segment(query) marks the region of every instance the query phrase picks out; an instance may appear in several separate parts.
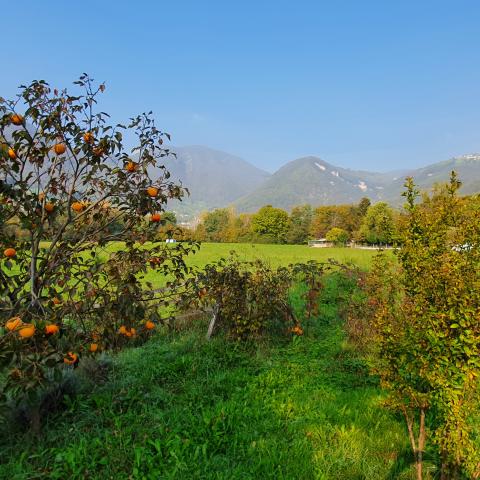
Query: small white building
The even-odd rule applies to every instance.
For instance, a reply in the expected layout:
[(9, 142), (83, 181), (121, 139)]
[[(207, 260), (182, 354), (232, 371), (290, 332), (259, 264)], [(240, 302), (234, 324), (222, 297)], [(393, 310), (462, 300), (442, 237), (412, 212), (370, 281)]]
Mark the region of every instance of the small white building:
[(323, 238), (319, 239), (311, 240), (307, 243), (310, 247), (323, 248), (333, 247), (334, 245), (334, 243), (333, 242), (329, 242), (326, 238)]

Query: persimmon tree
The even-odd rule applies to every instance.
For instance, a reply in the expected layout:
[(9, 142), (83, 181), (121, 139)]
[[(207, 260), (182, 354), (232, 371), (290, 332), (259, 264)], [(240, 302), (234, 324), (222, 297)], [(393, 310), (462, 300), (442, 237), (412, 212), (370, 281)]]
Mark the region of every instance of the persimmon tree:
[[(31, 396), (33, 403), (41, 388), (47, 384), (52, 370), (58, 372), (61, 365), (75, 365), (83, 355), (92, 355), (104, 349), (117, 348), (140, 339), (155, 328), (188, 272), (184, 258), (196, 245), (185, 243), (165, 246), (164, 242), (153, 242), (168, 200), (182, 198), (186, 192), (182, 185), (171, 181), (163, 160), (171, 153), (163, 144), (170, 136), (157, 128), (150, 112), (130, 119), (127, 125), (109, 125), (109, 115), (98, 109), (97, 100), (106, 88), (84, 73), (75, 84), (76, 92), (53, 89), (43, 80), (20, 87), (20, 93), (12, 100), (1, 99), (0, 108), (0, 248), (0, 364), (7, 377), (4, 393), (20, 398)], [(159, 290), (143, 280), (147, 267), (154, 268), (160, 276), (169, 277), (164, 289)], [(124, 144), (125, 131), (133, 147), (128, 150)]]
[(478, 408), (478, 392), (480, 372), (480, 202), (476, 199), (464, 199), (457, 196), (460, 183), (453, 172), (450, 183), (422, 202), (418, 203), (418, 193), (411, 178), (407, 180), (405, 214), (402, 219), (400, 237), (403, 246), (398, 252), (398, 264), (382, 254), (376, 258), (371, 273), (361, 276), (361, 294), (352, 302), (347, 327), (351, 336), (367, 355), (375, 372), (388, 392), (388, 404), (403, 413), (407, 424), (409, 437), (416, 461), (417, 478), (423, 478), (422, 468), (425, 448), (429, 437), (438, 448), (443, 479), (474, 478), (480, 477), (480, 455), (472, 434), (471, 416)]
[[(207, 334), (207, 338), (218, 332), (223, 332), (230, 338), (237, 340), (250, 340), (271, 335), (276, 336), (289, 335), (302, 336), (304, 332), (301, 321), (308, 322), (319, 315), (319, 303), (326, 275), (333, 272), (341, 272), (345, 277), (350, 271), (350, 266), (339, 264), (333, 260), (323, 263), (312, 260), (306, 263), (297, 263), (274, 268), (267, 263), (259, 259), (252, 261), (240, 261), (235, 252), (231, 252), (231, 256), (207, 265), (186, 281), (189, 286), (182, 297), (182, 307), (187, 311), (192, 309), (212, 315)], [(292, 298), (301, 299), (301, 305), (292, 302)]]

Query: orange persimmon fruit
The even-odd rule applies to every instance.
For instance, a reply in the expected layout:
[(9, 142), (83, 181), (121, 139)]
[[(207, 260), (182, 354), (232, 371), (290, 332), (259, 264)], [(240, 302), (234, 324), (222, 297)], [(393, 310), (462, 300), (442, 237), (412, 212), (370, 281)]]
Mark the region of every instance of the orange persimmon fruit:
[(151, 186), (147, 188), (147, 193), (150, 197), (154, 198), (155, 197), (158, 195), (158, 189), (155, 187)]
[(78, 356), (77, 354), (72, 352), (68, 352), (66, 356), (64, 358), (64, 363), (68, 365), (73, 365), (77, 363), (78, 361)]
[(66, 152), (66, 148), (65, 144), (61, 143), (56, 143), (53, 148), (54, 152), (58, 155), (61, 155), (65, 153)]
[(73, 202), (71, 205), (72, 210), (78, 213), (82, 212), (83, 211), (85, 207), (84, 203), (80, 202)]
[(155, 326), (154, 322), (153, 322), (149, 320), (145, 323), (145, 327), (147, 330), (151, 330), (155, 328)]
[(8, 248), (4, 250), (4, 256), (8, 258), (12, 258), (15, 257), (17, 252), (16, 251), (14, 248)]
[(7, 330), (12, 331), (18, 329), (23, 323), (20, 317), (16, 316), (11, 318), (6, 322), (5, 327)]
[(59, 328), (58, 325), (54, 324), (47, 324), (45, 328), (45, 333), (49, 335), (51, 335), (55, 334), (59, 332)]
[(23, 119), (22, 115), (18, 114), (12, 114), (10, 118), (12, 123), (17, 126), (21, 125), (23, 123)]
[(35, 333), (35, 326), (32, 324), (23, 324), (18, 330), (20, 337), (24, 338), (28, 338), (32, 337)]

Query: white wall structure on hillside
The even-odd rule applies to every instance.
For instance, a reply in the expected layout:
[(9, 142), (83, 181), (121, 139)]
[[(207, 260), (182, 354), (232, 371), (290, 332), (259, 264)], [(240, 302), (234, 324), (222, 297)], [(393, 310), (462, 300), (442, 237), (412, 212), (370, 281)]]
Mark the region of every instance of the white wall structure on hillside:
[(366, 191), (368, 188), (364, 181), (360, 181), (358, 185), (358, 189), (359, 187), (362, 191)]

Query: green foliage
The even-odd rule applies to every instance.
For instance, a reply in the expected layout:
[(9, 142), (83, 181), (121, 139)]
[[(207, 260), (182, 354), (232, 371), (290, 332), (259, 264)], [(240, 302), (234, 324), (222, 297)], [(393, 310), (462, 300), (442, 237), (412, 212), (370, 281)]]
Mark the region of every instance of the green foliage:
[(226, 237), (226, 233), (230, 220), (230, 213), (228, 209), (216, 209), (215, 211), (209, 212), (204, 215), (203, 222), (203, 226), (205, 233), (205, 240), (210, 241), (224, 241)]
[(235, 217), (231, 220), (228, 232), (227, 238), (229, 242), (250, 242), (254, 241), (255, 237), (252, 231), (251, 224), (253, 215), (244, 213)]
[(396, 239), (396, 228), (393, 209), (383, 202), (378, 203), (369, 207), (360, 227), (358, 235), (358, 240), (373, 244), (392, 244)]
[(162, 220), (168, 225), (177, 225), (177, 219), (175, 213), (171, 211), (165, 211), (162, 215)]
[(326, 237), (325, 237), (327, 241), (334, 243), (336, 246), (345, 245), (349, 239), (349, 235), (348, 232), (340, 228), (336, 227), (333, 228), (327, 232)]
[(294, 326), (296, 322), (291, 308), (288, 303), (288, 293), (292, 283), (291, 272), (286, 267), (280, 267), (274, 270), (265, 263), (259, 260), (251, 262), (240, 262), (237, 257), (233, 256), (226, 259), (222, 259), (215, 263), (207, 265), (191, 281), (194, 287), (192, 298), (187, 295), (186, 300), (188, 308), (196, 305), (205, 310), (213, 312), (214, 319), (209, 334), (213, 334), (213, 329), (222, 330), (235, 339), (245, 340), (261, 336), (266, 333), (283, 334), (287, 333), (289, 327)]
[(286, 235), (286, 242), (290, 244), (304, 244), (308, 242), (310, 227), (313, 216), (313, 208), (309, 205), (305, 205), (299, 206), (293, 208), (290, 215), (288, 231)]
[(285, 243), (288, 230), (288, 226), (289, 218), (287, 213), (283, 210), (268, 205), (261, 208), (252, 218), (252, 231), (258, 235), (260, 240), (263, 239), (270, 243)]
[(365, 216), (367, 212), (369, 207), (371, 206), (371, 202), (368, 198), (364, 197), (365, 198), (362, 198), (357, 207), (357, 214), (360, 220)]
[(243, 214), (236, 215), (233, 209), (218, 209), (204, 214), (200, 222), (195, 229), (195, 239), (202, 241), (227, 242), (274, 243), (305, 244), (309, 238), (315, 238), (324, 237), (328, 231), (334, 228), (340, 228), (346, 231), (350, 239), (356, 234), (370, 204), (368, 198), (363, 198), (358, 205), (342, 205), (319, 207), (314, 210), (310, 204), (293, 207), (286, 226), (286, 212), (269, 206), (264, 207), (255, 214)]
[(357, 205), (342, 205), (322, 206), (315, 209), (314, 216), (311, 223), (310, 230), (310, 234), (315, 238), (324, 238), (329, 231), (333, 228), (340, 228), (348, 233), (350, 238), (358, 230), (370, 204), (370, 200), (364, 197)]
[(313, 317), (319, 316), (319, 300), (324, 288), (324, 281), (325, 273), (331, 270), (333, 263), (331, 262), (322, 263), (312, 260), (305, 263), (301, 263), (291, 264), (290, 266), (292, 277), (298, 282), (305, 287), (303, 294), (301, 297), (303, 301), (305, 310), (302, 314), (307, 322)]

